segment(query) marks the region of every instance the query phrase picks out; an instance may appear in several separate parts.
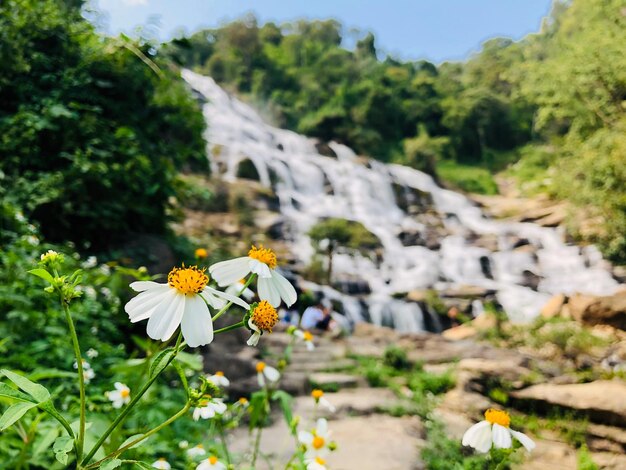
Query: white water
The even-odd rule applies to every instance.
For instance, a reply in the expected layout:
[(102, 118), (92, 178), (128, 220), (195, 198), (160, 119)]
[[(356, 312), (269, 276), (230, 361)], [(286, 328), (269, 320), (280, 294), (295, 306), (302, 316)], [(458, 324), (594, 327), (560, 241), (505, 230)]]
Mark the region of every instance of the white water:
[[(368, 318), (376, 324), (393, 324), (399, 331), (418, 331), (424, 328), (423, 314), (417, 303), (395, 300), (391, 295), (417, 289), (434, 288), (440, 290), (466, 285), (477, 286), (495, 290), (497, 299), (512, 320), (522, 322), (532, 319), (551, 296), (558, 293), (612, 294), (619, 287), (595, 247), (582, 248), (565, 244), (561, 231), (532, 224), (489, 220), (466, 196), (438, 187), (430, 176), (411, 168), (358, 158), (348, 147), (335, 143), (330, 144), (338, 158), (321, 156), (316, 149), (315, 141), (290, 131), (270, 126), (250, 107), (226, 93), (210, 78), (185, 70), (183, 78), (208, 101), (202, 109), (209, 126), (206, 135), (213, 173), (226, 180), (235, 180), (239, 163), (248, 159), (254, 163), (262, 184), (273, 188), (279, 199), (281, 212), (289, 222), (289, 240), (293, 253), (306, 264), (314, 252), (306, 233), (320, 218), (337, 217), (358, 221), (380, 239), (384, 248), (382, 260), (375, 261), (365, 257), (339, 253), (334, 257), (335, 277), (366, 280), (373, 292), (359, 301), (327, 287), (319, 287), (329, 298), (342, 302), (347, 315), (355, 322)], [(429, 194), (446, 233), (437, 251), (418, 245), (405, 247), (397, 236), (401, 232), (423, 233), (427, 227), (397, 206), (393, 184)], [(497, 235), (498, 250), (491, 252), (468, 241), (477, 235)], [(534, 248), (531, 252), (512, 249), (511, 238), (526, 238)], [(537, 290), (523, 286), (524, 272), (539, 276)], [(481, 266), (481, 258), (488, 260), (492, 276), (487, 277)], [(483, 307), (474, 303), (477, 311)]]

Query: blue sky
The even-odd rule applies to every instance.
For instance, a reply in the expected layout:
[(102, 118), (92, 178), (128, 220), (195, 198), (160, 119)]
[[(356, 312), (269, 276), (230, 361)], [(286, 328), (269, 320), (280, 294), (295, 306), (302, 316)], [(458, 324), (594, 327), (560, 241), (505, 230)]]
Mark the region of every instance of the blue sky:
[(136, 26), (150, 24), (161, 41), (170, 38), (180, 31), (193, 32), (203, 27), (217, 26), (221, 22), (234, 19), (248, 12), (254, 12), (262, 22), (269, 21), (281, 22), (302, 18), (337, 18), (347, 27), (373, 31), (376, 35), (378, 49), (404, 59), (427, 59), (438, 63), (447, 60), (462, 60), (472, 52), (477, 51), (484, 40), (498, 36), (519, 39), (529, 33), (538, 31), (543, 17), (549, 12), (552, 0), (320, 0), (92, 0), (103, 14), (99, 21), (106, 33), (133, 32)]

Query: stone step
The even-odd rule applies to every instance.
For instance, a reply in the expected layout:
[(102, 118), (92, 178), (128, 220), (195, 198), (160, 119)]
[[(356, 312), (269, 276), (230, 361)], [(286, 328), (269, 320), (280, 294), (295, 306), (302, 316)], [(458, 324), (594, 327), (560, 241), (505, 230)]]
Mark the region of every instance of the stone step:
[(330, 391), (339, 390), (345, 388), (354, 388), (360, 386), (365, 385), (365, 381), (360, 377), (343, 373), (339, 373), (317, 372), (319, 373), (314, 373), (309, 376), (309, 381), (312, 387), (319, 388), (323, 390)]

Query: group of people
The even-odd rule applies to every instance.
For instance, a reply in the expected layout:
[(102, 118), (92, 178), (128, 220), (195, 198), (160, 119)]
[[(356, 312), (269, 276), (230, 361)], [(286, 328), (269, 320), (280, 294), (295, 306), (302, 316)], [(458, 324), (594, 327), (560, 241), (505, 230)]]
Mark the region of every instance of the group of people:
[(337, 321), (333, 319), (332, 310), (332, 305), (326, 300), (315, 305), (307, 307), (302, 314), (301, 318), (296, 310), (285, 311), (281, 312), (281, 321), (287, 324), (298, 326), (304, 330), (308, 330), (335, 331), (339, 332), (341, 328)]

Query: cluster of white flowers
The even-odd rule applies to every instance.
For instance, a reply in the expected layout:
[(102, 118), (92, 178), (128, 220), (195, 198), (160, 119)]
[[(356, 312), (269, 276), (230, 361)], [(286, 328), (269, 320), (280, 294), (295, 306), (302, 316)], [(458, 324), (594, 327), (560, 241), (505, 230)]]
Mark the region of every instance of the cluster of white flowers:
[(298, 434), (298, 440), (305, 448), (305, 461), (307, 466), (307, 470), (326, 470), (326, 463), (325, 459), (332, 448), (332, 442), (330, 441), (331, 433), (328, 428), (328, 424), (326, 419), (321, 418), (317, 420), (315, 428), (310, 431), (300, 431)]
[[(82, 364), (84, 381), (87, 385), (91, 380), (95, 378), (95, 373), (91, 367), (90, 363), (83, 359), (81, 360)], [(73, 364), (74, 369), (78, 369), (78, 364), (75, 360)]]

